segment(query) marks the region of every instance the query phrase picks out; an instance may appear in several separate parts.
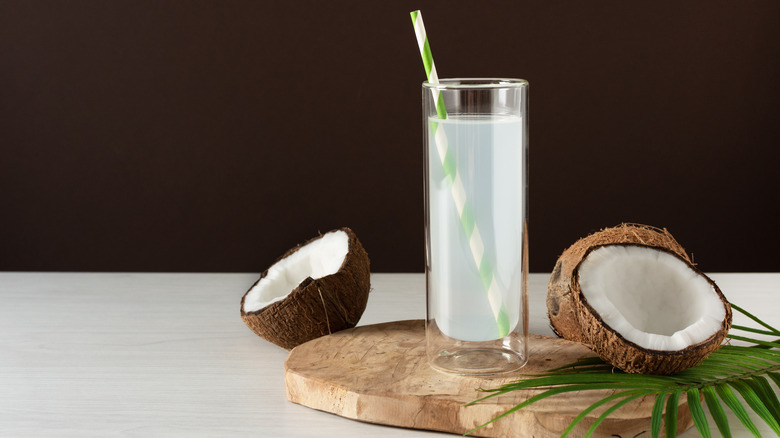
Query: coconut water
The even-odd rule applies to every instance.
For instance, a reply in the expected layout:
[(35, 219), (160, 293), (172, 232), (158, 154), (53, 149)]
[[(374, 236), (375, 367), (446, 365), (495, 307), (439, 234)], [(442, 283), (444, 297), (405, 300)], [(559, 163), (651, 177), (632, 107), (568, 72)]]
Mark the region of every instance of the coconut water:
[[(498, 292), (493, 294), (493, 300), (499, 300), (512, 331), (521, 320), (524, 222), (526, 172), (522, 120), (520, 116), (451, 116), (446, 119), (431, 118), (430, 122), (438, 124), (435, 129), (430, 129), (427, 154), (429, 234), (428, 249), (428, 318), (448, 337), (466, 341), (488, 341), (505, 337), (497, 320), (496, 303), (491, 304), (485, 275), (491, 275)], [(471, 226), (477, 226), (482, 245), (467, 235)], [(478, 260), (482, 258), (487, 262), (480, 273)], [(463, 207), (464, 200), (458, 200), (464, 192), (467, 207)], [(462, 183), (462, 189), (452, 189)], [(458, 176), (453, 178), (453, 168)]]

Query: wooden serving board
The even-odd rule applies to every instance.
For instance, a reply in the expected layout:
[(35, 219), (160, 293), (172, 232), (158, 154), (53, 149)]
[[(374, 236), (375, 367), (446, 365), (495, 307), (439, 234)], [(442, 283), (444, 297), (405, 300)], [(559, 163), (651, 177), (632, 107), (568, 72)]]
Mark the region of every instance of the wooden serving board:
[[(285, 362), (285, 379), (287, 398), (292, 402), (352, 419), (368, 422), (418, 429), (434, 430), (462, 434), (487, 421), (542, 390), (515, 391), (472, 406), (463, 406), (483, 395), (476, 388), (492, 388), (523, 377), (519, 373), (529, 374), (542, 372), (594, 354), (583, 345), (565, 340), (529, 334), (529, 363), (517, 373), (491, 377), (460, 376), (437, 371), (428, 365), (425, 354), (424, 321), (410, 320), (358, 327), (315, 339), (293, 349)], [(614, 392), (605, 390), (566, 393), (544, 399), (474, 432), (472, 436), (497, 437), (557, 437), (579, 413), (596, 401)], [(642, 397), (613, 412), (600, 426), (594, 436), (630, 438), (639, 436), (649, 438), (650, 418), (654, 397)], [(681, 397), (677, 432), (683, 431), (692, 426), (685, 397)], [(581, 423), (571, 436), (580, 437), (604, 409), (595, 411)]]

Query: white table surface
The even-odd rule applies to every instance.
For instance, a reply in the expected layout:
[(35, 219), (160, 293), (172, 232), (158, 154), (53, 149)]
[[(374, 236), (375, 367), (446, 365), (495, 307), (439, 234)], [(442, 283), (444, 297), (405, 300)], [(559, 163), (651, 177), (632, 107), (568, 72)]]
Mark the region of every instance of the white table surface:
[[(0, 272), (0, 437), (93, 436), (149, 436), (382, 437), (455, 436), (369, 424), (347, 419), (287, 402), (284, 389), (283, 362), (288, 352), (256, 336), (244, 324), (239, 316), (240, 299), (259, 274), (24, 273)], [(373, 274), (370, 298), (360, 325), (424, 317), (424, 274)], [(729, 299), (774, 325), (780, 325), (780, 274), (711, 274)], [(530, 275), (530, 326), (533, 333), (552, 335), (545, 314), (546, 274)], [(749, 436), (732, 414), (730, 423), (736, 437)], [(754, 417), (764, 436), (774, 436), (766, 424)], [(683, 436), (699, 436), (694, 429)]]

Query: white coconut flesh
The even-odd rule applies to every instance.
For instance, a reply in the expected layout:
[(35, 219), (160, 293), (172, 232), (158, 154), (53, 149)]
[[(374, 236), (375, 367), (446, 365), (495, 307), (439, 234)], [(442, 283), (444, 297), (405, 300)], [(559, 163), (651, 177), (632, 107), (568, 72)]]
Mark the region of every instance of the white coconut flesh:
[(627, 340), (645, 349), (663, 351), (678, 351), (706, 340), (721, 329), (726, 315), (726, 308), (712, 284), (702, 275), (693, 270), (685, 262), (666, 252), (649, 247), (612, 245), (599, 248), (590, 252), (579, 268), (579, 283), (582, 294), (590, 305), (598, 314), (603, 322)]
[(244, 302), (244, 312), (256, 311), (285, 298), (304, 280), (309, 277), (315, 280), (338, 272), (344, 261), (349, 249), (349, 238), (345, 231), (330, 232), (300, 248), (291, 255), (280, 260), (269, 268), (266, 276), (261, 279), (247, 292)]

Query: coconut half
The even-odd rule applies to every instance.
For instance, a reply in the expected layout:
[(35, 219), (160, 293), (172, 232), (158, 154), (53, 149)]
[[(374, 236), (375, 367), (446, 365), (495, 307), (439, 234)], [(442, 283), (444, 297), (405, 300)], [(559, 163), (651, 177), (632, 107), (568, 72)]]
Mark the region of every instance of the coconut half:
[(692, 262), (683, 248), (667, 230), (640, 224), (625, 223), (614, 227), (606, 228), (578, 240), (564, 251), (560, 256), (554, 268), (548, 284), (547, 306), (548, 310), (548, 315), (553, 331), (560, 336), (576, 342), (589, 343), (582, 330), (576, 312), (576, 307), (573, 299), (571, 278), (573, 278), (575, 269), (589, 250), (597, 245), (628, 243), (661, 247), (671, 251), (688, 261)]
[(241, 316), (246, 325), (258, 335), (271, 342), (284, 348), (289, 349), (315, 338), (355, 326), (365, 310), (370, 288), (370, 264), (368, 255), (352, 230), (348, 227), (328, 232), (290, 250), (269, 267), (245, 294), (241, 302)]
[(715, 283), (684, 258), (667, 249), (636, 244), (614, 244), (592, 247), (575, 269), (572, 284), (580, 326), (588, 342), (600, 357), (626, 372), (654, 374), (673, 374), (695, 365), (720, 346), (731, 325), (731, 310), (729, 304)]

